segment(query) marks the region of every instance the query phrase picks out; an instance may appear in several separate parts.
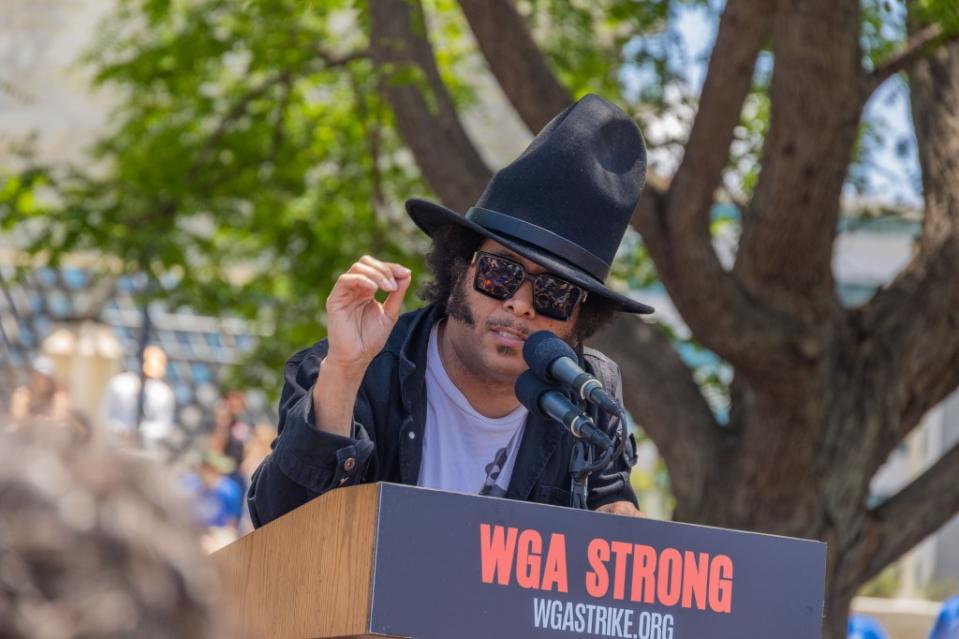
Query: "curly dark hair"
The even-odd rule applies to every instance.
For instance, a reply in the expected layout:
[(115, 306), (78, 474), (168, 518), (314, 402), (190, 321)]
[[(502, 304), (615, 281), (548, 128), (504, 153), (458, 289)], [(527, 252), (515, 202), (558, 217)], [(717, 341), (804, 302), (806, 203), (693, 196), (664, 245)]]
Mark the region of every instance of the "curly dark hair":
[[(433, 278), (419, 291), (419, 297), (425, 301), (438, 304), (444, 312), (456, 316), (457, 300), (457, 293), (468, 270), (471, 257), (484, 241), (484, 237), (458, 225), (449, 224), (436, 230), (433, 234), (433, 248), (427, 256), (427, 264)], [(580, 345), (612, 320), (615, 309), (613, 303), (598, 295), (590, 295), (582, 306), (573, 334), (575, 344)]]

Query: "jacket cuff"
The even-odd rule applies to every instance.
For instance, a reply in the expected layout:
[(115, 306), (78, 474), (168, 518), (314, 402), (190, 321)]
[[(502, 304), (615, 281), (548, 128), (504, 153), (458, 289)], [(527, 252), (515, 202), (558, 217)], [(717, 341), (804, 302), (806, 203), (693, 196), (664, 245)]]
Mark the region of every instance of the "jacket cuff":
[[(314, 426), (312, 391), (307, 393), (288, 409), (287, 420), (273, 453), (274, 459), (281, 471), (295, 482), (318, 494), (340, 486), (361, 483), (374, 450), (374, 444), (366, 438), (348, 437), (320, 430)], [(365, 434), (365, 429), (354, 420), (353, 436)]]
[(600, 476), (604, 484), (600, 486), (590, 486), (587, 504), (591, 511), (607, 504), (619, 501), (628, 501), (638, 508), (638, 500), (630, 482), (630, 474), (629, 469)]

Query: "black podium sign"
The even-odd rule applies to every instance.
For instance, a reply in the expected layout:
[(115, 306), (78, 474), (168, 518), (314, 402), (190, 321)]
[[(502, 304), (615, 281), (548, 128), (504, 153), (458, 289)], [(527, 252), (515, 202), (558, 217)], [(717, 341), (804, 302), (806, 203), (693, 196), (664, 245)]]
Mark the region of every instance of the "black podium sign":
[(773, 637), (780, 639), (812, 639), (821, 637), (826, 546), (819, 542), (668, 522), (594, 513), (487, 497), (467, 496), (384, 483), (378, 520), (370, 632), (385, 635), (469, 639), (549, 637), (626, 637), (634, 639), (742, 639)]

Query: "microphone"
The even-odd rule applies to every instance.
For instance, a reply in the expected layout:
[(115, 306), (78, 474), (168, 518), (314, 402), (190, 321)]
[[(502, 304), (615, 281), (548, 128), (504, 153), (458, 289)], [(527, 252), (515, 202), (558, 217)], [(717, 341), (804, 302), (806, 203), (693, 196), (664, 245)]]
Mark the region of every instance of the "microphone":
[(611, 439), (600, 429), (557, 388), (539, 379), (533, 371), (529, 370), (519, 376), (515, 385), (515, 393), (520, 402), (536, 415), (554, 419), (564, 424), (575, 437), (584, 439), (595, 446), (604, 450), (614, 447)]
[(559, 383), (568, 386), (583, 399), (597, 405), (610, 415), (622, 416), (622, 409), (618, 402), (603, 387), (601, 382), (580, 367), (576, 353), (569, 345), (554, 334), (546, 330), (536, 332), (527, 338), (523, 348), (523, 356), (530, 369), (542, 379)]

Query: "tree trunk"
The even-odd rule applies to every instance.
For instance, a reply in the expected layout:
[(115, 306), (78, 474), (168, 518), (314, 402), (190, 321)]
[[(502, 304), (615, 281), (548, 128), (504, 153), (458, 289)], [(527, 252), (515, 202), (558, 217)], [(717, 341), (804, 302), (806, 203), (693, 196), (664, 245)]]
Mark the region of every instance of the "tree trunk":
[(511, 0), (460, 0), (460, 5), (478, 42), (480, 48), (492, 72), (509, 100), (530, 131), (535, 135), (557, 114), (573, 102), (572, 96), (553, 74), (546, 59), (533, 40), (526, 26)]
[(491, 177), (491, 173), (460, 123), (452, 98), (441, 80), (427, 34), (424, 14), (419, 0), (372, 0), (370, 4), (371, 48), (374, 61), (383, 75), (383, 89), (394, 111), (398, 129), (414, 157), (427, 182), (444, 204), (462, 213), (475, 203)]

